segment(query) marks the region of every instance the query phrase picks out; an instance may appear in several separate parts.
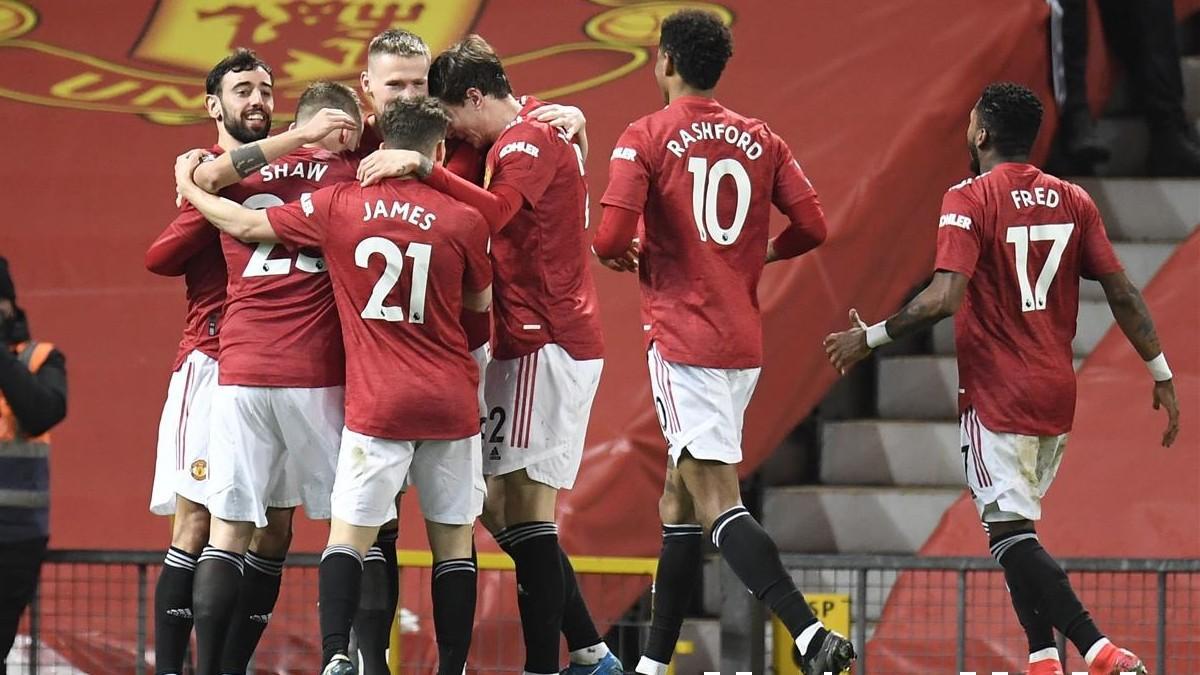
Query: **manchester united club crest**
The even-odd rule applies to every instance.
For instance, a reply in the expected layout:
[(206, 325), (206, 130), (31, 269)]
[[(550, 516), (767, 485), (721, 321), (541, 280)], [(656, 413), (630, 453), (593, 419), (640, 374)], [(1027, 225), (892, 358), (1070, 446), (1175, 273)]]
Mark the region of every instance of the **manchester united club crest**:
[[(388, 28), (401, 28), (421, 36), (436, 54), (472, 31), (485, 7), (485, 0), (157, 0), (137, 37), (121, 57), (102, 58), (66, 38), (42, 38), (50, 24), (44, 25), (33, 0), (0, 0), (0, 96), (27, 103), (85, 110), (138, 114), (165, 125), (204, 122), (204, 79), (210, 67), (237, 47), (251, 47), (275, 69), (276, 120), (289, 121), (294, 102), (307, 84), (323, 78), (356, 86), (370, 38)], [(551, 69), (535, 67), (529, 71), (536, 83), (527, 91), (542, 99), (560, 97), (609, 82), (648, 64), (661, 19), (674, 10), (692, 6), (713, 11), (731, 24), (734, 16), (727, 8), (712, 2), (615, 2), (611, 0), (576, 0), (597, 9), (576, 34), (562, 42), (504, 56), (505, 66), (519, 70), (522, 65), (551, 61)], [(560, 69), (559, 62), (575, 64)]]
[(202, 459), (198, 459), (193, 461), (190, 468), (190, 474), (193, 479), (197, 481), (202, 481), (207, 479), (208, 473), (207, 461)]

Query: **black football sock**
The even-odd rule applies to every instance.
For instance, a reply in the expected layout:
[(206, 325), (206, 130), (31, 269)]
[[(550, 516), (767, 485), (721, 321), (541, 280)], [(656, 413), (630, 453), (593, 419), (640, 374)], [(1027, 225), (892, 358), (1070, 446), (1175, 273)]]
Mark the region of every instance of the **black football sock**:
[(564, 605), (562, 623), (562, 632), (570, 652), (572, 662), (587, 665), (595, 664), (607, 654), (608, 650), (599, 634), (580, 589), (574, 569), (567, 554), (560, 547), (560, 558), (564, 580)]
[(391, 630), (397, 610), (399, 581), (396, 553), (397, 530), (392, 529), (379, 532), (377, 540), (364, 558), (361, 595), (358, 611), (355, 616), (353, 626), (363, 667), (363, 675), (388, 675), (387, 651), (391, 636)]
[(509, 551), (515, 562), (518, 588), (518, 601), (526, 650), (525, 672), (551, 675), (559, 672), (559, 636), (562, 624), (564, 593), (563, 575), (556, 523), (532, 521), (513, 525), (507, 529)]
[(1072, 589), (1067, 574), (1044, 549), (1033, 530), (1011, 532), (992, 538), (990, 544), (992, 554), (1005, 570), (1006, 578), (1011, 572), (1021, 589), (1050, 623), (1061, 631), (1083, 655), (1097, 642), (1104, 637)]
[(179, 548), (169, 547), (155, 588), (155, 671), (157, 675), (181, 674), (193, 624), (192, 599), (194, 577), (197, 557)]
[(319, 594), (318, 599), (319, 620), (322, 637), (322, 665), (328, 664), (335, 654), (349, 654), (349, 635), (353, 619), (356, 613), (360, 595), (363, 572), (363, 558), (353, 547), (341, 545), (327, 546), (323, 553), (319, 568)]
[(702, 527), (697, 524), (663, 524), (662, 529), (662, 545), (654, 582), (652, 620), (644, 655), (659, 664), (669, 664), (673, 656), (686, 611), (690, 607), (695, 589), (699, 585), (702, 568), (701, 548)]
[(243, 555), (209, 546), (205, 548), (198, 559), (193, 586), (193, 609), (197, 651), (197, 675), (219, 675), (222, 655), (229, 626), (232, 622), (242, 586), (244, 562)]
[(270, 620), (279, 595), (285, 558), (268, 558), (249, 551), (245, 556), (245, 567), (240, 596), (225, 642), (221, 668), (223, 675), (243, 675), (247, 670), (250, 661)]
[(439, 654), (438, 675), (461, 675), (465, 666), (471, 642), (477, 595), (477, 568), (472, 558), (446, 560), (436, 563), (433, 569), (432, 590), (435, 631)]
[(809, 657), (811, 651), (820, 647), (826, 634), (805, 599), (782, 564), (777, 547), (771, 538), (743, 506), (738, 506), (724, 512), (715, 519), (712, 526), (711, 538), (726, 562), (746, 587), (782, 621), (793, 638), (798, 640), (798, 646), (805, 657)]
[[(1008, 587), (1015, 612), (1022, 627), (1026, 634), (1030, 655), (1056, 646), (1053, 626), (1048, 617), (1038, 609), (1038, 595), (1030, 590), (1015, 569), (1004, 569), (1006, 583)], [(1012, 534), (1033, 534), (1032, 529)]]

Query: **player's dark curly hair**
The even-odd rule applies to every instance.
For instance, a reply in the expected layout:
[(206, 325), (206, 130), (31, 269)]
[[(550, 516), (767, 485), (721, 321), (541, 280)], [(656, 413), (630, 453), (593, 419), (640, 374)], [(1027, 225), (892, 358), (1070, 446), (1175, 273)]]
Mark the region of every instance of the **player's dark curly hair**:
[(669, 55), (678, 73), (687, 84), (701, 90), (712, 89), (717, 83), (728, 61), (733, 53), (733, 43), (731, 31), (715, 13), (699, 10), (682, 10), (669, 15), (661, 24), (660, 48)]
[(437, 56), (430, 65), (428, 83), (430, 95), (448, 104), (459, 105), (465, 101), (467, 89), (477, 88), (483, 95), (502, 98), (511, 94), (512, 89), (500, 59), (492, 47), (481, 36), (472, 34)]
[(1009, 82), (997, 82), (989, 85), (984, 89), (976, 107), (980, 125), (987, 131), (997, 152), (1004, 157), (1026, 156), (1030, 153), (1038, 135), (1044, 109), (1037, 96), (1029, 89), (1021, 85)]
[(209, 72), (206, 79), (206, 94), (220, 96), (222, 81), (225, 75), (231, 72), (241, 72), (250, 71), (261, 68), (271, 75), (273, 83), (273, 72), (270, 66), (264, 61), (260, 59), (254, 51), (246, 48), (239, 47), (234, 52), (217, 63)]
[(389, 148), (413, 150), (428, 155), (444, 137), (449, 123), (448, 115), (438, 101), (429, 97), (419, 96), (411, 99), (398, 99), (389, 104), (378, 118), (377, 122), (381, 136)]

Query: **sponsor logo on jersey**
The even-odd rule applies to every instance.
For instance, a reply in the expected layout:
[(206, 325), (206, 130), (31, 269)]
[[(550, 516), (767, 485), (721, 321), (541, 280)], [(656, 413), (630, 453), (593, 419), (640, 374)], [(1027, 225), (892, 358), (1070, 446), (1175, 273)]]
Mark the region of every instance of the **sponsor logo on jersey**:
[(610, 159), (621, 159), (631, 161), (635, 161), (637, 154), (635, 148), (621, 147), (615, 147)]
[(193, 479), (197, 481), (204, 481), (207, 477), (207, 461), (202, 459), (196, 459), (191, 465), (190, 470), (190, 474)]
[(942, 214), (939, 221), (939, 227), (954, 226), (969, 231), (973, 222), (971, 218), (963, 215), (951, 213)]
[(540, 149), (535, 145), (525, 141), (515, 141), (504, 146), (499, 152), (498, 157), (502, 159), (515, 152), (521, 152), (535, 158), (539, 157)]
[(497, 448), (493, 448), (490, 453), (489, 460), (494, 461), (498, 461), (502, 459), (501, 453)]
[(303, 193), (300, 200), (303, 212), (305, 216), (310, 216), (314, 213), (315, 209), (313, 205), (311, 193)]

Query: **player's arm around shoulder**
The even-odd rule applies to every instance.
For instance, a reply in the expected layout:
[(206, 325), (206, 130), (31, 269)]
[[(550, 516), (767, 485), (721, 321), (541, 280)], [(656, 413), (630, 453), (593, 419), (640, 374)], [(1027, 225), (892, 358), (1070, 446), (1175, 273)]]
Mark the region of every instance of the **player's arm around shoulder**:
[(201, 150), (192, 150), (178, 157), (176, 164), (175, 173), (177, 189), (181, 197), (193, 205), (212, 225), (242, 241), (275, 241), (275, 236), (265, 211), (247, 209), (240, 205), (208, 193), (197, 186), (192, 176), (195, 168), (201, 161)]
[(264, 166), (310, 143), (315, 143), (333, 131), (342, 131), (348, 133), (358, 133), (358, 122), (346, 112), (331, 108), (323, 108), (301, 126), (293, 126), (286, 131), (259, 141), (246, 144), (198, 165), (193, 172), (193, 179), (202, 190), (214, 194), (223, 188), (235, 184)]

